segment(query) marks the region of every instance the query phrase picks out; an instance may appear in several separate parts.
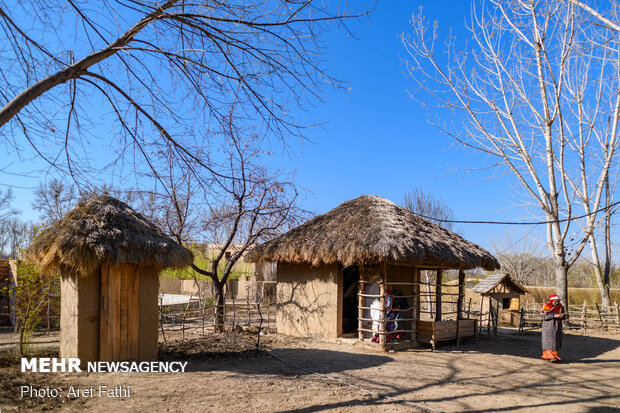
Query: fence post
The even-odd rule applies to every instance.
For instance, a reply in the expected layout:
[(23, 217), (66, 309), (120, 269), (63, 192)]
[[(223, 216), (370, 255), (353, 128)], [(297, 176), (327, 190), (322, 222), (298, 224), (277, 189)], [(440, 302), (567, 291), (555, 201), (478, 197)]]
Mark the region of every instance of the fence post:
[(47, 306), (47, 334), (48, 336), (51, 330), (50, 323), (50, 299), (48, 295)]
[(614, 302), (615, 310), (616, 310), (616, 314), (618, 321), (618, 326), (620, 329), (620, 314), (619, 307), (617, 302)]
[(231, 331), (235, 332), (236, 316), (236, 310), (235, 295), (232, 295), (232, 300), (233, 312), (232, 327)]
[(604, 323), (600, 307), (599, 307), (598, 303), (595, 303), (595, 306), (598, 314), (599, 320), (601, 324), (601, 328), (604, 327), (606, 327), (606, 324)]
[(581, 324), (584, 335), (586, 332), (587, 327), (586, 320), (586, 302), (584, 299), (582, 310), (581, 319)]
[(166, 343), (166, 338), (164, 329), (163, 318), (163, 297), (160, 296), (159, 298), (160, 302), (159, 304), (160, 322), (160, 326), (164, 343)]

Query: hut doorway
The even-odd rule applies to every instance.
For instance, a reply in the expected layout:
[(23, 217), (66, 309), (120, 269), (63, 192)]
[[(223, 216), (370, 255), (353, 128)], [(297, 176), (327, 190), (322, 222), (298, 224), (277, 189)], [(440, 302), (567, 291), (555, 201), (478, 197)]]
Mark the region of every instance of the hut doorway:
[(360, 275), (358, 266), (354, 265), (354, 266), (345, 267), (343, 270), (343, 286), (342, 313), (342, 335), (345, 336), (357, 337), (358, 323), (358, 296), (357, 294)]

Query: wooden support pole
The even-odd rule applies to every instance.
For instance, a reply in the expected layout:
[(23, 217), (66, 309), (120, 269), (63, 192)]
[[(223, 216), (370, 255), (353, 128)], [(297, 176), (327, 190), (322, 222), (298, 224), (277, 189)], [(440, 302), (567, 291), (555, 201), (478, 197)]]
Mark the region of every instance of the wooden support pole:
[(483, 309), (484, 295), (481, 294), (480, 304), (479, 321), (479, 329), (480, 329), (479, 333), (481, 334), (482, 332), (482, 328), (483, 320), (482, 316), (483, 312)]
[(414, 296), (413, 301), (412, 318), (414, 319), (412, 322), (412, 329), (415, 331), (411, 333), (411, 338), (412, 342), (417, 341), (417, 323), (420, 318), (420, 305), (421, 299), (420, 294), (421, 290), (419, 282), (420, 280), (420, 269), (413, 267), (413, 282), (415, 283), (412, 288), (412, 293)]
[(364, 299), (363, 294), (365, 293), (364, 270), (364, 266), (360, 264), (359, 269), (359, 277), (360, 281), (358, 284), (358, 337), (360, 341), (364, 341), (364, 330), (363, 332), (364, 327), (363, 323), (364, 313)]
[(381, 315), (379, 325), (379, 329), (380, 333), (379, 338), (379, 342), (380, 346), (384, 351), (387, 350), (386, 329), (386, 321), (387, 317), (386, 310), (386, 264), (383, 262), (380, 277), (380, 281), (379, 285), (380, 289), (380, 303)]
[(436, 298), (435, 321), (442, 321), (442, 297), (441, 293), (442, 289), (442, 270), (438, 269), (436, 274), (436, 287), (435, 294)]
[(456, 332), (456, 343), (458, 347), (460, 340), (460, 321), (463, 317), (462, 316), (462, 310), (464, 294), (464, 282), (465, 274), (463, 270), (459, 268), (458, 283), (459, 283), (458, 290), (457, 309)]

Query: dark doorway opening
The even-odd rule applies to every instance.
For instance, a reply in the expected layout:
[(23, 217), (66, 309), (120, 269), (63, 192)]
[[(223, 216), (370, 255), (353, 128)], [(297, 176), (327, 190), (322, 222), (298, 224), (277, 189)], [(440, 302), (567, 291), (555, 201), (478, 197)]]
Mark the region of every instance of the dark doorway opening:
[(343, 269), (343, 283), (342, 318), (342, 335), (351, 335), (357, 333), (358, 325), (358, 295), (357, 297), (359, 278), (359, 270), (358, 266), (351, 266)]

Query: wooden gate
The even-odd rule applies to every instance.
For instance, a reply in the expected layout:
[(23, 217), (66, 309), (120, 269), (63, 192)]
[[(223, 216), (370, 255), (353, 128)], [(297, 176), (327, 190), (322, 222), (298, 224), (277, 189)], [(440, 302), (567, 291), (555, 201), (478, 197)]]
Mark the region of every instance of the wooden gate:
[(100, 361), (138, 360), (139, 350), (139, 319), (140, 275), (138, 266), (130, 264), (114, 266), (102, 263), (101, 270), (100, 333)]

